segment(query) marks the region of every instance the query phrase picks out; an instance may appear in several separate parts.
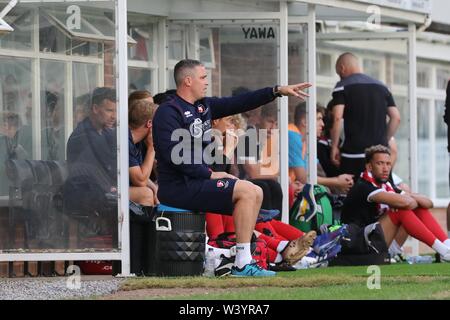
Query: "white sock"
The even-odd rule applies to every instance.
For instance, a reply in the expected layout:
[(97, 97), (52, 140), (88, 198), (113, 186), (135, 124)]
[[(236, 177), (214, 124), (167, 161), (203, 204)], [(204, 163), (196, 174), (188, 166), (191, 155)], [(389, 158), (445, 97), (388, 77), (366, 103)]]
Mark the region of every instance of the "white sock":
[(436, 239), (432, 247), (435, 251), (441, 255), (443, 255), (447, 254), (450, 250), (445, 244), (440, 241), (441, 240)]
[(398, 254), (402, 254), (403, 252), (402, 248), (399, 245), (396, 241), (395, 238), (392, 242), (390, 247), (389, 248), (389, 252), (391, 256), (394, 256)]
[(286, 247), (289, 243), (289, 241), (280, 241), (279, 246), (278, 244), (277, 249), (276, 251), (278, 252), (282, 252)]
[(283, 258), (280, 253), (277, 253), (277, 255), (275, 259), (274, 263), (279, 263), (283, 261)]
[(450, 239), (448, 239), (443, 242), (445, 246), (446, 245), (449, 249), (450, 247)]
[(250, 243), (237, 243), (236, 246), (236, 256), (234, 264), (237, 268), (242, 268), (246, 265), (252, 262), (252, 257), (250, 249)]

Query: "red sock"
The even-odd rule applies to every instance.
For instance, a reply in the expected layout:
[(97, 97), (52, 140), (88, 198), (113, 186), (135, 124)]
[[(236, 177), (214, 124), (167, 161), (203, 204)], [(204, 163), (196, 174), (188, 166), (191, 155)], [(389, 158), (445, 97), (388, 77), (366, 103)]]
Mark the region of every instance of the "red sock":
[(280, 239), (279, 239), (269, 236), (266, 235), (262, 233), (258, 236), (259, 239), (263, 239), (267, 244), (267, 247), (272, 250), (277, 251), (278, 247), (280, 242), (284, 240)]
[(448, 238), (447, 234), (446, 234), (433, 216), (431, 212), (429, 210), (422, 208), (418, 208), (413, 211), (416, 215), (431, 232), (442, 242), (446, 241)]
[(208, 237), (212, 239), (217, 237), (220, 234), (224, 232), (224, 227), (222, 217), (222, 215), (218, 214), (210, 213), (206, 213), (205, 217), (206, 221), (206, 229)]
[(271, 220), (270, 223), (275, 231), (281, 236), (286, 239), (289, 240), (294, 240), (299, 238), (304, 235), (304, 233), (298, 229), (290, 225), (277, 220)]
[(422, 222), (416, 215), (413, 211), (409, 210), (398, 210), (396, 211), (389, 211), (388, 213), (391, 220), (396, 226), (402, 225), (405, 229), (409, 235), (425, 243), (429, 246), (432, 247), (436, 239), (434, 235)]
[(224, 228), (224, 232), (228, 232), (235, 233), (235, 226), (233, 216), (226, 215), (222, 215), (222, 217)]
[(275, 263), (276, 257), (277, 259), (278, 252), (275, 252), (277, 251), (270, 248), (267, 248), (269, 259), (269, 260), (271, 263)]

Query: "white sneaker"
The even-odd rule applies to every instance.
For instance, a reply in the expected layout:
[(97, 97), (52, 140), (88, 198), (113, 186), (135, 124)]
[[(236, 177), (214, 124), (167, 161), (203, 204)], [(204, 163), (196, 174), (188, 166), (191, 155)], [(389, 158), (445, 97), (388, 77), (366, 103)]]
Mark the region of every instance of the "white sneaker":
[(307, 269), (318, 262), (318, 259), (314, 257), (309, 257), (305, 256), (299, 260), (293, 267), (298, 270), (301, 269)]
[(447, 253), (443, 255), (441, 255), (441, 261), (450, 262), (450, 250), (448, 251), (447, 252)]

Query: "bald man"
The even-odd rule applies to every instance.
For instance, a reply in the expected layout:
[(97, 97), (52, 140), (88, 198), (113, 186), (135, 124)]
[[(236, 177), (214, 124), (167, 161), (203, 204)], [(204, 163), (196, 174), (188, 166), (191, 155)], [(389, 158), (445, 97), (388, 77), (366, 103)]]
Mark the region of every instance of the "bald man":
[[(356, 56), (351, 53), (344, 53), (336, 61), (336, 72), (342, 80), (337, 83), (333, 92), (332, 120), (331, 137), (332, 142), (331, 149), (331, 161), (341, 169), (342, 173), (353, 174), (356, 180), (365, 169), (364, 153), (365, 149), (371, 146), (380, 144), (386, 146), (397, 130), (400, 123), (400, 115), (391, 93), (383, 83), (362, 73), (362, 69)], [(342, 120), (344, 124), (345, 140), (340, 148), (339, 141), (342, 126)]]

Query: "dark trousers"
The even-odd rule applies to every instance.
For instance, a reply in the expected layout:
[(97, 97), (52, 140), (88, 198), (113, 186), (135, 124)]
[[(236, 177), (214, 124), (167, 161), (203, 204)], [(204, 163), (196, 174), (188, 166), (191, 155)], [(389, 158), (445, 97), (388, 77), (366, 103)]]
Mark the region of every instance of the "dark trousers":
[(276, 209), (282, 212), (282, 207), (283, 195), (282, 191), (281, 186), (277, 181), (269, 179), (252, 179), (251, 182), (258, 186), (262, 188), (263, 192), (263, 196), (262, 209)]

